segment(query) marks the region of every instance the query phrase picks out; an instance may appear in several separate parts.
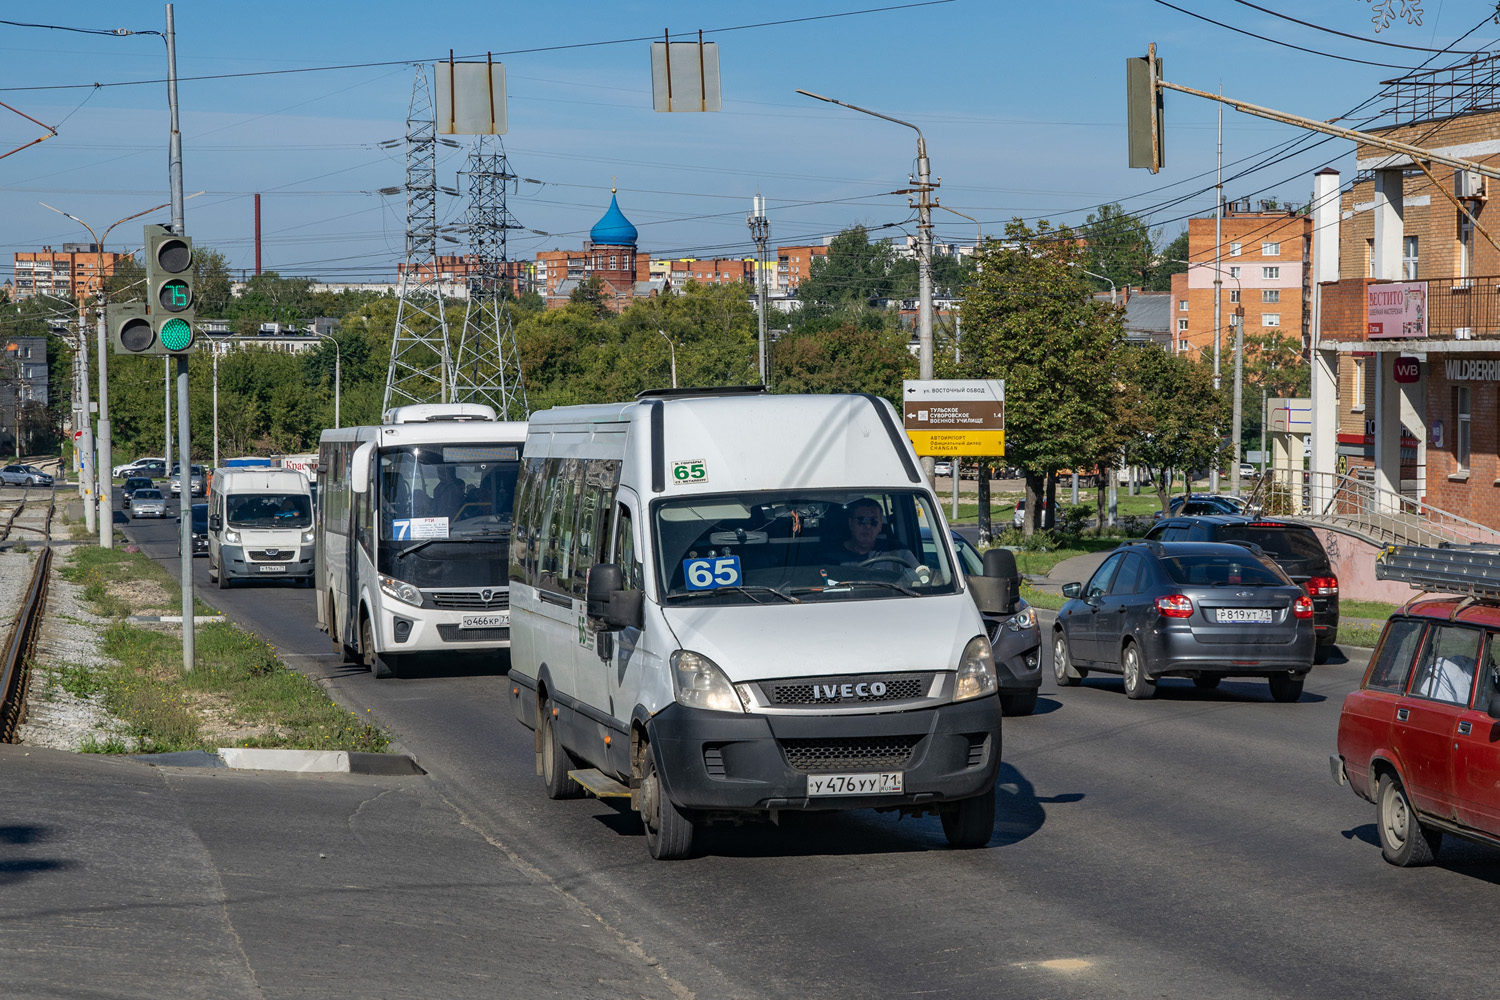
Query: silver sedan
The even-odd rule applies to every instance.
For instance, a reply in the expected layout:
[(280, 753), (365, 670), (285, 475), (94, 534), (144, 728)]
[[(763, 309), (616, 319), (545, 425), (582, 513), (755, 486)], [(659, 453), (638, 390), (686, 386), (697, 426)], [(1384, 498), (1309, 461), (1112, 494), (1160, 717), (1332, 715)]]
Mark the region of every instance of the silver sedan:
[(132, 518), (152, 517), (163, 518), (166, 514), (166, 501), (159, 489), (137, 489), (131, 498), (131, 514)]

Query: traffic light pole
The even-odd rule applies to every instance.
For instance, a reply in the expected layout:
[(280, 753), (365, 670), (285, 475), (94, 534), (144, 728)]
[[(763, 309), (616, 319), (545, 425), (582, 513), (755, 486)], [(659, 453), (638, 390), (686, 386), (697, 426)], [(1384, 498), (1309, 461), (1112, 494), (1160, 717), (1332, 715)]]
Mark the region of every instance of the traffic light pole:
[(179, 353), (176, 358), (177, 367), (178, 425), (178, 449), (181, 465), (179, 511), (180, 574), (182, 598), (183, 657), (184, 671), (191, 672), (194, 666), (195, 645), (194, 628), (192, 507), (190, 431), (188, 404), (188, 355)]
[(99, 420), (96, 464), (98, 488), (99, 546), (109, 550), (113, 545), (112, 472), (112, 442), (109, 409), (107, 357), (110, 349), (101, 288), (97, 333), (99, 350), (98, 383)]

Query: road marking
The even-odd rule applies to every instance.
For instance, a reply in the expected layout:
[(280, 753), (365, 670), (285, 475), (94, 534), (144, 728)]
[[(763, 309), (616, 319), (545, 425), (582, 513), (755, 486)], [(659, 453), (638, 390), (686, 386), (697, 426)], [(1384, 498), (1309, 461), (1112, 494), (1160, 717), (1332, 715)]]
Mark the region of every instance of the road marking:
[(1033, 967), (1047, 969), (1052, 971), (1071, 972), (1081, 971), (1092, 967), (1093, 963), (1087, 960), (1076, 958), (1065, 958), (1032, 963), (1028, 962), (1013, 963), (1014, 967), (1023, 968)]

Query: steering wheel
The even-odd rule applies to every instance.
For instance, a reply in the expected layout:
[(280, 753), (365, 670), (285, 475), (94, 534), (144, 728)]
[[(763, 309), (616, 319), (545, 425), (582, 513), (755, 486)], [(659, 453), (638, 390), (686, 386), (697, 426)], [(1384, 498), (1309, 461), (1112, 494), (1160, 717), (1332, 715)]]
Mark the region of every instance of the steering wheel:
[[(492, 505), (488, 503), (470, 502), (462, 505), (453, 517), (454, 521), (464, 520), (493, 513)], [(475, 509), (473, 513), (464, 513), (471, 508)]]
[(857, 564), (857, 568), (866, 568), (882, 564), (888, 564), (904, 570), (914, 569), (916, 565), (915, 558), (911, 556), (892, 552), (885, 552), (868, 558)]

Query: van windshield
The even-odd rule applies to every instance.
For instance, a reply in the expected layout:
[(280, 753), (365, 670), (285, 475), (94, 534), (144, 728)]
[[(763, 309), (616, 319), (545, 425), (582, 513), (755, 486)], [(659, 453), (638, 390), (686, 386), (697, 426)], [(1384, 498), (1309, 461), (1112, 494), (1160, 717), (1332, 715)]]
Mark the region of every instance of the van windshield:
[(656, 557), (662, 594), (673, 603), (737, 604), (895, 598), (951, 593), (956, 589), (949, 545), (922, 542), (921, 526), (943, 523), (925, 494), (914, 491), (819, 491), (708, 496), (662, 502), (654, 508)]
[(519, 448), (513, 444), (433, 444), (381, 450), (379, 472), (381, 539), (396, 541), (471, 538), (508, 539), (512, 518), (514, 490), (519, 469)]
[(284, 528), (306, 528), (312, 526), (311, 499), (305, 494), (239, 494), (226, 496), (227, 524), (236, 527)]

